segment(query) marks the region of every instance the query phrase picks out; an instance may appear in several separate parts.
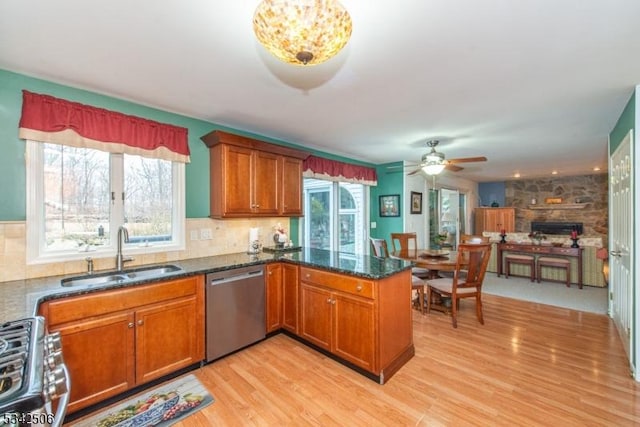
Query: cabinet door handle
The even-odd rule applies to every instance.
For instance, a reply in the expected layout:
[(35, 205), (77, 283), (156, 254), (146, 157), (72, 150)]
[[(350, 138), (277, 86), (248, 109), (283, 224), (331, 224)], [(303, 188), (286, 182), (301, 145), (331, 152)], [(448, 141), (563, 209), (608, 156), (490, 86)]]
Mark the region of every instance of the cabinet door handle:
[(336, 304), (336, 300), (335, 299), (331, 299), (331, 304), (334, 305)]
[(131, 323), (128, 323), (128, 328), (132, 328), (134, 327), (134, 323), (133, 322), (129, 322)]
[(332, 302), (332, 299), (331, 298), (327, 298), (327, 301), (325, 302), (330, 303)]
[(139, 319), (137, 323), (140, 327), (141, 326), (143, 325), (143, 320), (141, 319), (140, 320)]
[(310, 273), (306, 273), (305, 276), (308, 280), (311, 276)]
[(357, 285), (356, 287), (356, 291), (359, 292), (361, 292), (363, 288), (362, 285)]

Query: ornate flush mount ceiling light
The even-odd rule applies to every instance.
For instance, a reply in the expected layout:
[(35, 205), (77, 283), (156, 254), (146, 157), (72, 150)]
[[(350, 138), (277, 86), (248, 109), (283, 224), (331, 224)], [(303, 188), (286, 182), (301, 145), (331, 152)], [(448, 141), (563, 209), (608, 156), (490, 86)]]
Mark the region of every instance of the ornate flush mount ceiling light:
[(253, 26), (257, 39), (268, 51), (281, 60), (288, 63), (298, 65), (313, 65), (322, 63), (334, 56), (345, 46), (349, 39), (352, 31), (352, 23), (350, 15), (337, 0), (263, 0), (256, 9), (253, 20)]

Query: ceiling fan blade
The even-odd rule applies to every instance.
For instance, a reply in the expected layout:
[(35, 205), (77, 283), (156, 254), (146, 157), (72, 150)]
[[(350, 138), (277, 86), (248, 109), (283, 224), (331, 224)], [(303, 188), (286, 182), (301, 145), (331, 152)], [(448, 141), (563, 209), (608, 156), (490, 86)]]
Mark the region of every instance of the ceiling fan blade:
[(406, 174), (410, 176), (417, 174), (415, 173), (417, 173), (421, 171), (421, 168), (418, 168), (408, 173)]
[(449, 164), (445, 166), (445, 170), (446, 169), (450, 171), (455, 172), (463, 170), (465, 168), (451, 164)]
[(487, 161), (487, 158), (483, 156), (479, 157), (473, 157), (465, 158), (449, 159), (447, 160), (448, 164), (466, 163), (473, 162), (480, 162)]

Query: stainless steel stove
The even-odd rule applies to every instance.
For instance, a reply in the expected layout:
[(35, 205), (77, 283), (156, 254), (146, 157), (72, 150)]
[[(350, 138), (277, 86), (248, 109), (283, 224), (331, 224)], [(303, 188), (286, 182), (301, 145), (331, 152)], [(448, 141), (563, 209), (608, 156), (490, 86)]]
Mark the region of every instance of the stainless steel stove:
[(56, 334), (47, 335), (43, 317), (34, 317), (0, 324), (0, 427), (9, 426), (62, 426), (68, 401), (70, 384), (68, 373), (63, 361), (60, 337)]

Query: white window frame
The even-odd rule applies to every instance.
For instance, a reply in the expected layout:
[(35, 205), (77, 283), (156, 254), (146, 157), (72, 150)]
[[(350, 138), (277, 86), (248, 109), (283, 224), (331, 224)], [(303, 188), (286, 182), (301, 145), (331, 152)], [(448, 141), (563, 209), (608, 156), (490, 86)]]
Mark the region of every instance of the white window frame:
[[(26, 219), (27, 223), (26, 232), (26, 258), (27, 264), (38, 264), (78, 260), (82, 260), (89, 256), (93, 258), (105, 258), (111, 256), (115, 257), (117, 250), (117, 230), (119, 226), (124, 224), (124, 214), (122, 197), (115, 197), (110, 210), (110, 240), (108, 245), (97, 247), (86, 247), (86, 250), (72, 250), (52, 252), (45, 252), (44, 189), (42, 184), (44, 175), (43, 150), (44, 145), (39, 141), (26, 140)], [(142, 244), (124, 244), (123, 248), (127, 255), (145, 254), (185, 250), (185, 244), (185, 164), (181, 162), (172, 162), (172, 182), (174, 199), (172, 205), (172, 242), (146, 242)], [(123, 189), (123, 156), (119, 154), (110, 154), (110, 184), (112, 189)]]
[[(308, 219), (311, 211), (311, 207), (308, 202), (309, 200), (308, 194), (315, 192), (319, 192), (328, 190), (330, 193), (330, 219), (331, 237), (329, 250), (338, 251), (340, 247), (340, 235), (338, 227), (340, 216), (340, 184), (348, 184), (348, 181), (328, 180), (317, 178), (304, 177), (303, 179), (310, 179), (323, 182), (316, 185), (318, 186), (311, 188), (305, 187), (303, 182), (304, 216), (300, 218), (299, 225), (299, 236), (304, 246), (308, 243), (305, 240), (310, 233), (310, 225)], [(363, 226), (359, 237), (362, 250), (355, 253), (368, 253), (369, 249), (368, 239), (369, 237), (369, 228), (366, 224), (370, 224), (370, 186), (364, 183), (362, 200), (363, 208)], [(350, 253), (341, 253), (348, 257)]]

